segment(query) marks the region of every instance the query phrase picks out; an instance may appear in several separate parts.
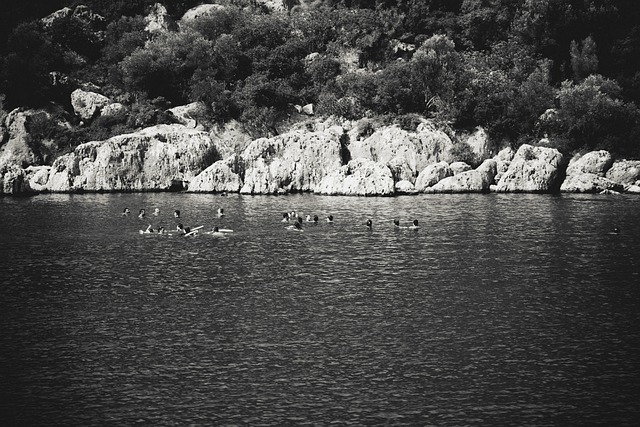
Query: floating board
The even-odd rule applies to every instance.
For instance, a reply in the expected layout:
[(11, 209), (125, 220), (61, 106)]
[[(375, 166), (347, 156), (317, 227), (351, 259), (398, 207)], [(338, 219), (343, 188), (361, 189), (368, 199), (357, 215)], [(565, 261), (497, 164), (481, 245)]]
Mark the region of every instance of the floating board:
[(203, 226), (199, 226), (194, 228), (189, 231), (191, 232), (185, 234), (184, 237), (190, 236), (196, 234), (196, 233), (199, 229), (203, 228)]

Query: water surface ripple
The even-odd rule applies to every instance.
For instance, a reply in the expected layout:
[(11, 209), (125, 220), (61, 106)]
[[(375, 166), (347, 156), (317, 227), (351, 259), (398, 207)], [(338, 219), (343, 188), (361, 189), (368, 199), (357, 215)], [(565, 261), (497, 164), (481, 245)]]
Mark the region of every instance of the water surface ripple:
[[(0, 198), (0, 353), (0, 425), (104, 426), (109, 425), (390, 425), (397, 426), (522, 425), (636, 425), (640, 419), (640, 198), (625, 196), (559, 195), (447, 195), (388, 198), (350, 198), (303, 195), (264, 197), (148, 193), (97, 195), (42, 195), (30, 198)], [(148, 224), (175, 229), (174, 209), (180, 209), (184, 225), (234, 228), (228, 238), (139, 235)], [(293, 210), (321, 217), (319, 225), (304, 223), (304, 232), (285, 230), (281, 213)], [(418, 217), (420, 230), (393, 229), (395, 217), (405, 224)], [(140, 207), (161, 209), (161, 215), (138, 219), (135, 214)], [(135, 212), (127, 218), (119, 214), (125, 206)], [(223, 207), (228, 215), (217, 219), (216, 208)], [(372, 231), (363, 226), (367, 218), (373, 218)], [(336, 219), (332, 225), (322, 220), (331, 213)], [(623, 230), (619, 235), (609, 233), (615, 224)]]

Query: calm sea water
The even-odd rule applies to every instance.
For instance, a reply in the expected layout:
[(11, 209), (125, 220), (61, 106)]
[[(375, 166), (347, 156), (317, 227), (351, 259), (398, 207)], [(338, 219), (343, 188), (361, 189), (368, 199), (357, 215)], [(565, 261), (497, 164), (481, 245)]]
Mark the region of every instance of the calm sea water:
[[(640, 418), (640, 197), (589, 195), (436, 195), (390, 198), (349, 198), (306, 195), (267, 197), (145, 193), (97, 195), (44, 195), (28, 198), (0, 198), (0, 424), (4, 426), (213, 425), (390, 425), (394, 426), (525, 425), (547, 426), (586, 425), (638, 425)], [(233, 228), (228, 238), (139, 235), (148, 224), (175, 229), (174, 209), (180, 209), (184, 225)], [(335, 223), (304, 224), (304, 232), (286, 231), (281, 213), (293, 210), (323, 218), (332, 213)], [(395, 217), (405, 224), (417, 217), (420, 230), (393, 229)], [(135, 214), (144, 206), (148, 218), (140, 221)], [(133, 211), (129, 218), (119, 215), (126, 206)], [(363, 226), (368, 217), (374, 221), (372, 231)], [(227, 215), (220, 219), (214, 213), (222, 206)], [(162, 211), (157, 218), (150, 214), (156, 206)]]

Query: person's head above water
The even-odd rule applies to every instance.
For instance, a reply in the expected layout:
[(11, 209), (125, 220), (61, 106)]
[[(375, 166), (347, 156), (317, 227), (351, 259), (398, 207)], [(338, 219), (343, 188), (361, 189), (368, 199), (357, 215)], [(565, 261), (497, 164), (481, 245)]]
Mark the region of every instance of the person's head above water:
[(317, 223), (319, 219), (317, 215), (314, 215), (313, 220), (313, 222)]
[(372, 220), (370, 219), (369, 218), (366, 222), (366, 226), (370, 229), (372, 228)]
[(613, 232), (617, 234), (620, 233), (620, 228), (616, 226), (615, 228), (614, 226)]
[(327, 221), (332, 222), (333, 222), (334, 217), (332, 216), (334, 215), (330, 215), (327, 217)]
[(219, 227), (215, 226), (214, 225), (213, 232), (215, 233), (219, 232)]
[(123, 214), (128, 214), (130, 213), (130, 209), (126, 207), (125, 207), (123, 211)]
[(418, 221), (419, 220), (415, 219), (413, 221), (413, 226), (417, 227), (418, 225)]
[(398, 219), (394, 219), (393, 222), (396, 227), (399, 227), (400, 225), (400, 223)]
[(177, 226), (177, 230), (183, 230), (184, 228), (184, 227), (182, 223), (178, 223)]
[(180, 218), (180, 210), (175, 210), (174, 213), (174, 217), (179, 218)]

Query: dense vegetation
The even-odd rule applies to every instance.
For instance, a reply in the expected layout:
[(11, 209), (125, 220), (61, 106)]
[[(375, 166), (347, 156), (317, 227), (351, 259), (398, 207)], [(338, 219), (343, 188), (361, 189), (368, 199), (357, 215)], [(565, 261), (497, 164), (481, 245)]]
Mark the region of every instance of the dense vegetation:
[[(236, 118), (257, 134), (276, 133), (281, 120), (292, 111), (292, 105), (314, 104), (316, 114), (415, 126), (417, 116), (432, 117), (460, 130), (483, 126), (495, 142), (507, 141), (514, 146), (548, 137), (549, 144), (565, 152), (603, 148), (628, 157), (640, 157), (640, 11), (635, 0), (282, 0), (287, 12), (271, 12), (252, 0), (218, 1), (226, 6), (173, 32), (148, 33), (143, 18), (154, 2), (150, 0), (87, 0), (82, 2), (51, 0), (35, 5), (13, 0), (4, 3), (0, 51), (0, 99), (5, 110), (20, 106), (38, 107), (54, 102), (68, 107), (70, 93), (80, 83), (92, 82), (100, 92), (131, 107), (131, 115), (88, 123), (80, 132), (103, 135), (169, 120), (163, 109), (197, 100), (202, 101), (210, 108), (208, 118), (220, 122)], [(106, 19), (92, 28), (73, 18), (46, 27), (39, 19), (60, 8), (82, 3)], [(167, 2), (168, 12), (177, 20), (199, 0)], [(52, 70), (65, 77), (52, 84)], [(83, 138), (66, 130), (66, 138)], [(38, 124), (46, 134), (46, 123)]]

